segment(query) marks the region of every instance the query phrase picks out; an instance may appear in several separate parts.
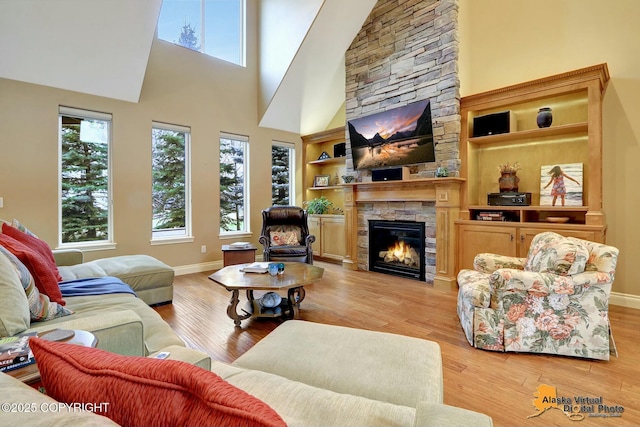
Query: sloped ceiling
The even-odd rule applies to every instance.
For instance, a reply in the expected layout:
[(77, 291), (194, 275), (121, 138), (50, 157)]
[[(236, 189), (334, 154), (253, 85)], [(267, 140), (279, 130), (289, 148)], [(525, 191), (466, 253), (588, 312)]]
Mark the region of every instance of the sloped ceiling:
[[(263, 91), (261, 95), (271, 97), (260, 101), (267, 106), (261, 110), (262, 117), (259, 125), (302, 134), (307, 134), (324, 130), (345, 100), (345, 76), (344, 55), (378, 0), (324, 0), (288, 67), (282, 67), (285, 72), (275, 91)], [(261, 55), (274, 54), (270, 50), (282, 50), (274, 43), (266, 47), (263, 43), (270, 43), (269, 34), (261, 31)], [(295, 7), (299, 0), (262, 0), (265, 4), (270, 2), (284, 4), (288, 7)], [(267, 74), (261, 69), (261, 85), (275, 86), (273, 82), (264, 80)]]
[[(138, 102), (160, 11), (162, 0), (0, 0), (0, 77), (131, 102)], [(315, 0), (307, 2), (296, 0), (261, 0), (265, 3), (272, 2), (280, 7), (303, 8), (297, 15), (305, 17), (303, 29), (298, 21), (296, 37), (285, 39), (293, 45), (287, 47), (288, 55), (276, 73), (261, 73), (262, 87), (268, 89), (259, 95), (260, 126), (304, 134), (324, 130), (344, 102), (345, 96), (344, 54), (375, 4), (377, 0)], [(282, 49), (282, 45), (275, 42), (272, 46), (260, 47), (261, 53)], [(297, 16), (290, 8), (287, 17)], [(287, 25), (284, 18), (279, 25)]]
[(158, 0), (133, 1), (126, 0), (0, 0), (0, 77), (132, 102), (138, 102), (162, 1)]

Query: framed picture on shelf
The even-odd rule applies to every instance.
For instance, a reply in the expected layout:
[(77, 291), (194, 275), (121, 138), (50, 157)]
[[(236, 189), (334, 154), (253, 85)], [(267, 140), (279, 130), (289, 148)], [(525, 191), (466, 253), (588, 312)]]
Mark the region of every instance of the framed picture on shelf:
[(328, 187), (329, 185), (330, 179), (330, 175), (316, 175), (314, 179), (314, 187)]
[(583, 206), (583, 163), (569, 163), (567, 164), (559, 164), (545, 165), (541, 166), (540, 181), (540, 206)]

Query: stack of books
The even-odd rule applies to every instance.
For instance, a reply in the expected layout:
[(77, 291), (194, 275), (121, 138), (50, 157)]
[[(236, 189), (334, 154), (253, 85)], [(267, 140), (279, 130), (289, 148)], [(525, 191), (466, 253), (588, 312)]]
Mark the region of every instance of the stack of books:
[(0, 372), (10, 371), (16, 369), (35, 363), (35, 359), (29, 345), (29, 337), (38, 335), (36, 332), (30, 332), (11, 337), (0, 338)]
[(270, 262), (256, 262), (249, 264), (245, 265), (239, 269), (241, 271), (247, 273), (261, 273), (259, 274), (265, 273), (268, 271)]
[(234, 242), (229, 244), (229, 247), (233, 249), (246, 249), (251, 247), (251, 243), (249, 242)]
[(506, 220), (504, 215), (503, 212), (497, 211), (490, 211), (488, 212), (480, 212), (478, 213), (476, 218), (477, 220), (492, 221), (504, 221)]

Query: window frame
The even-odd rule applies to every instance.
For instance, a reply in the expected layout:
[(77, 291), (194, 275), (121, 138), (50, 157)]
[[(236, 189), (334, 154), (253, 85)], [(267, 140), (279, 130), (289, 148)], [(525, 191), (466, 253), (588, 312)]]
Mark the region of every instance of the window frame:
[[(178, 235), (171, 235), (161, 236), (162, 231), (153, 229), (153, 208), (152, 206), (151, 229), (151, 236), (150, 245), (160, 245), (190, 242), (194, 241), (192, 226), (191, 167), (191, 127), (156, 121), (152, 121), (151, 126), (151, 142), (153, 145), (153, 130), (156, 129), (177, 132), (185, 134), (184, 160), (185, 182), (185, 227), (184, 234)], [(151, 190), (151, 196), (153, 199), (153, 184)], [(152, 154), (152, 162), (153, 160), (153, 152)], [(153, 171), (153, 163), (152, 165), (152, 173)]]
[[(272, 153), (273, 151), (273, 147), (278, 147), (287, 148), (289, 151), (289, 205), (295, 205), (295, 192), (296, 188), (295, 181), (295, 161), (296, 153), (295, 144), (289, 142), (273, 140), (272, 143)], [(273, 190), (273, 171), (271, 185)], [(272, 169), (273, 167), (273, 160), (272, 162)], [(272, 198), (272, 205), (273, 203), (273, 196)]]
[[(113, 224), (113, 193), (112, 140), (113, 114), (59, 105), (58, 112), (58, 234), (58, 248), (78, 248), (86, 251), (99, 250), (115, 249), (116, 247)], [(107, 131), (108, 135), (107, 148), (107, 239), (87, 242), (73, 242), (67, 243), (63, 242), (62, 233), (63, 229), (62, 194), (62, 174), (63, 170), (62, 157), (62, 116), (76, 118), (86, 120), (99, 120), (107, 123)]]
[[(222, 215), (220, 204), (218, 209), (219, 229), (219, 238), (223, 239), (228, 238), (234, 238), (252, 235), (250, 224), (250, 170), (249, 166), (250, 150), (249, 136), (224, 132), (220, 132), (219, 141), (219, 164), (222, 164), (221, 154), (222, 140), (225, 139), (243, 143), (243, 205), (244, 225), (243, 230), (224, 231), (221, 226), (222, 222), (221, 213)], [(219, 203), (221, 200), (222, 192), (221, 190), (220, 181), (218, 181), (218, 185)]]

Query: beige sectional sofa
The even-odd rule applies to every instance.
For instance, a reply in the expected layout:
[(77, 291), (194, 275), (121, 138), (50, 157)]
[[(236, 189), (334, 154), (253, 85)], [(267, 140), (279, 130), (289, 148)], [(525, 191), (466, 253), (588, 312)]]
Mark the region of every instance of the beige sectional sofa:
[[(443, 388), (441, 356), (438, 344), (429, 341), (397, 335), (291, 320), (281, 325), (232, 364), (213, 362), (210, 370), (230, 383), (263, 401), (276, 411), (289, 426), (492, 426), (491, 418), (479, 413), (443, 404)], [(38, 409), (56, 404), (52, 399), (6, 375), (0, 375), (0, 387), (3, 391), (4, 403), (17, 406), (27, 402), (37, 410), (33, 412), (0, 412), (0, 426), (27, 425), (81, 425), (110, 426), (115, 424), (109, 419), (86, 412), (79, 414), (63, 410), (45, 414)], [(192, 361), (198, 358), (199, 351), (184, 349)], [(181, 348), (169, 347), (170, 352)]]
[[(146, 301), (131, 294), (119, 293), (100, 295), (65, 297), (66, 307), (74, 312), (70, 315), (37, 322), (29, 321), (29, 302), (25, 294), (18, 273), (10, 266), (3, 255), (0, 276), (0, 297), (4, 299), (0, 313), (0, 335), (11, 335), (27, 331), (44, 331), (56, 328), (89, 330), (98, 338), (98, 347), (118, 354), (144, 356), (162, 349), (168, 345), (185, 345), (148, 303), (159, 302), (157, 298), (150, 298)], [(109, 275), (120, 278), (132, 287), (136, 293), (153, 297), (161, 294), (172, 299), (166, 290), (168, 281), (171, 291), (174, 273), (172, 268), (152, 257), (136, 255), (100, 259), (87, 263), (78, 263), (72, 266), (58, 266), (63, 280), (104, 276)], [(62, 263), (82, 260), (82, 253), (78, 251), (64, 251), (61, 256)], [(157, 285), (164, 290), (157, 294), (153, 291)]]
[[(429, 341), (397, 335), (294, 320), (285, 322), (232, 364), (211, 361), (208, 355), (185, 347), (183, 342), (170, 327), (145, 301), (130, 294), (107, 294), (109, 295), (65, 297), (66, 304), (75, 314), (38, 324), (34, 322), (28, 330), (42, 331), (56, 328), (89, 330), (97, 336), (99, 348), (122, 355), (139, 356), (153, 356), (160, 351), (168, 351), (171, 359), (181, 360), (212, 371), (230, 383), (268, 404), (291, 426), (492, 426), (491, 418), (481, 414), (443, 404), (442, 362), (439, 345)], [(115, 425), (111, 420), (96, 414), (59, 409), (55, 411), (47, 410), (57, 405), (54, 400), (8, 375), (0, 373), (0, 387), (3, 407), (0, 413), (0, 426), (30, 425), (34, 426)], [(95, 271), (97, 265), (114, 275), (119, 272), (102, 262), (89, 266), (75, 266), (74, 275), (83, 270)], [(12, 279), (6, 269), (0, 276), (0, 291)], [(125, 279), (133, 283), (154, 283), (150, 277), (136, 281), (133, 275)], [(18, 410), (26, 404), (35, 411)], [(118, 259), (117, 263), (126, 265), (126, 259)], [(3, 310), (0, 314), (0, 324), (6, 314)], [(63, 277), (70, 272), (61, 267)]]

